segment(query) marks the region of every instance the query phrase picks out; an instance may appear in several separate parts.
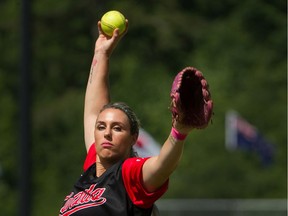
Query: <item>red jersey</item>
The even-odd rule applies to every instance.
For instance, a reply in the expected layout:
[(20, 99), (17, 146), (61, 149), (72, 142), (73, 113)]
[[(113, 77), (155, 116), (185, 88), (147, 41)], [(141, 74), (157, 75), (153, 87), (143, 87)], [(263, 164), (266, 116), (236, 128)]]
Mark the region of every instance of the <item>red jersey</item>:
[(103, 173), (100, 177), (96, 177), (96, 166), (95, 162), (96, 158), (96, 152), (95, 147), (93, 144), (89, 150), (84, 165), (84, 172), (74, 186), (73, 190), (65, 199), (59, 215), (68, 216), (111, 216), (115, 215), (120, 216), (150, 216), (154, 202), (162, 196), (166, 191), (168, 187), (168, 180), (163, 186), (153, 193), (147, 192), (144, 187), (142, 181), (142, 167), (144, 163), (148, 158), (129, 158), (124, 161), (119, 161)]

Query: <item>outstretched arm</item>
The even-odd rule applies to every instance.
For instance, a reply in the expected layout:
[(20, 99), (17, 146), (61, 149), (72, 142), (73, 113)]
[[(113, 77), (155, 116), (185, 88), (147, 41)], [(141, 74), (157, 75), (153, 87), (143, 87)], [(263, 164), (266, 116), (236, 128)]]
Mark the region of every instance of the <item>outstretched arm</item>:
[(202, 129), (208, 126), (213, 112), (213, 102), (209, 90), (208, 84), (202, 73), (195, 68), (191, 67), (187, 67), (178, 73), (173, 82), (170, 94), (172, 100), (170, 109), (172, 113), (172, 124), (173, 126), (170, 134), (163, 146), (158, 156), (152, 157), (145, 162), (142, 169), (144, 185), (148, 191), (153, 192), (165, 182), (176, 168), (181, 157), (184, 146), (184, 141), (186, 137), (192, 130), (194, 128)]
[(126, 30), (123, 34), (119, 35), (118, 29), (115, 29), (112, 37), (108, 37), (104, 35), (101, 29), (101, 24), (99, 20), (98, 25), (99, 36), (95, 44), (94, 54), (91, 66), (89, 79), (88, 80), (86, 90), (84, 106), (84, 135), (86, 150), (88, 151), (90, 147), (94, 142), (94, 133), (95, 123), (100, 110), (105, 104), (109, 103), (110, 99), (109, 88), (109, 59), (114, 49), (121, 38), (126, 32), (128, 28), (128, 22), (126, 19)]

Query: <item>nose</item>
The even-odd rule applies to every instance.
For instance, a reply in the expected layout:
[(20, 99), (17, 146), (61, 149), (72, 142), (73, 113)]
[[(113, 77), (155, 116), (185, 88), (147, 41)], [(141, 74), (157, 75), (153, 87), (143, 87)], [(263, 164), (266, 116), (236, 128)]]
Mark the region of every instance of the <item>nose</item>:
[(111, 140), (112, 137), (111, 130), (108, 126), (105, 130), (104, 135), (104, 136), (107, 140)]

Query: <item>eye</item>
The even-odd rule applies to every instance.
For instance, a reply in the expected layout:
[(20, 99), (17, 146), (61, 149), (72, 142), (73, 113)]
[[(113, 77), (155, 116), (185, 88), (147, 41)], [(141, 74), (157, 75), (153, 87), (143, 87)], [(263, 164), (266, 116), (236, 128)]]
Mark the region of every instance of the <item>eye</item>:
[(105, 126), (103, 124), (99, 124), (95, 127), (99, 130), (105, 130)]
[(115, 126), (112, 128), (116, 131), (122, 131), (122, 128), (119, 126)]

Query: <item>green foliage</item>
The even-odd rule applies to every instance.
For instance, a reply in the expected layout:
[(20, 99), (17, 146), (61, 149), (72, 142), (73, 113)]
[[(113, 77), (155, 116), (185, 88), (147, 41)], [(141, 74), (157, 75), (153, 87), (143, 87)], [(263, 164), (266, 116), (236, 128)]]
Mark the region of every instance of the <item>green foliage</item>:
[[(153, 135), (158, 142), (163, 143), (170, 131), (171, 121), (169, 110), (169, 93), (172, 81), (176, 73), (186, 66), (191, 65), (201, 70), (209, 82), (215, 106), (213, 122), (206, 130), (196, 131), (189, 136), (181, 162), (175, 173), (171, 176), (169, 192), (163, 197), (186, 198), (285, 198), (287, 189), (286, 171), (287, 157), (287, 41), (286, 1), (251, 0), (223, 0), (213, 1), (203, 0), (127, 1), (70, 1), (42, 0), (33, 2), (32, 9), (32, 79), (33, 101), (31, 105), (33, 126), (32, 131), (32, 215), (57, 215), (61, 203), (80, 174), (85, 152), (83, 137), (83, 106), (85, 86), (87, 80), (95, 42), (98, 33), (96, 23), (107, 10), (116, 9), (122, 12), (129, 20), (129, 30), (116, 49), (111, 59), (111, 91), (113, 101), (125, 101), (136, 111), (144, 128)], [(20, 30), (20, 5), (15, 1), (2, 1), (0, 9), (1, 14), (0, 27), (0, 46), (2, 53), (0, 61), (0, 140), (0, 199), (3, 215), (14, 215), (17, 208), (19, 172), (17, 162), (19, 144), (19, 82)], [(275, 162), (269, 167), (262, 167), (256, 154), (238, 151), (229, 153), (224, 146), (224, 123), (225, 112), (230, 109), (235, 109), (259, 129), (276, 147)]]

